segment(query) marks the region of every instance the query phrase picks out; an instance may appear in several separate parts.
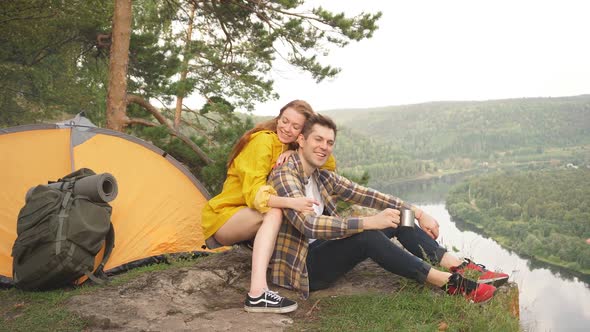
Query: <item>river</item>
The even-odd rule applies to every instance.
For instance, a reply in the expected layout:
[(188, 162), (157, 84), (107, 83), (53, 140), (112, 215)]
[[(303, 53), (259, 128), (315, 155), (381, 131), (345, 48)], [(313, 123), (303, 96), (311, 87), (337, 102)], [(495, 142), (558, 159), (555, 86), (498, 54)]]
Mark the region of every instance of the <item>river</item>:
[(445, 196), (451, 186), (462, 178), (459, 177), (446, 177), (444, 178), (382, 186), (374, 185), (377, 189), (387, 192), (418, 205), (438, 220), (440, 225), (440, 233), (439, 242), (451, 251), (458, 250), (455, 254), (460, 257), (467, 257), (485, 265), (488, 269), (499, 270), (510, 274), (510, 281), (517, 283), (519, 288), (520, 323), (524, 331), (590, 331), (590, 278), (577, 276), (562, 269), (522, 257), (509, 250), (502, 248), (497, 242), (478, 233), (466, 225), (452, 221), (445, 207)]

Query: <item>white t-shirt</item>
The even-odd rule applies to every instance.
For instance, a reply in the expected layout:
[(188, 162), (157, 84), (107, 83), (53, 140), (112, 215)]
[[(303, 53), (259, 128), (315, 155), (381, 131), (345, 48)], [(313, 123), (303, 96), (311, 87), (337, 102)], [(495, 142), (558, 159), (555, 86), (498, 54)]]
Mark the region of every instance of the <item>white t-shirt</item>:
[[(305, 186), (305, 193), (306, 197), (314, 199), (319, 202), (319, 205), (315, 205), (313, 206), (316, 216), (322, 215), (324, 208), (324, 203), (320, 194), (318, 185), (313, 177), (309, 177), (306, 185)], [(311, 243), (317, 239), (311, 239), (307, 240)]]

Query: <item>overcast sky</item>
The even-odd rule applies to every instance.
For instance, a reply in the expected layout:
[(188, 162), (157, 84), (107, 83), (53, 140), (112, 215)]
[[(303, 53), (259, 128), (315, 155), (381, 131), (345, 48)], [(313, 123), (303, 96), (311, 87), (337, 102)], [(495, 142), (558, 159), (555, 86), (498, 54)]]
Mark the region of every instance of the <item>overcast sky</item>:
[(294, 99), (305, 99), (318, 111), (341, 108), (361, 108), (449, 100), (481, 100), (509, 98), (570, 96), (590, 93), (590, 0), (405, 0), (317, 0), (324, 8), (335, 11), (344, 11), (348, 14), (382, 11), (383, 15), (378, 23), (379, 28), (371, 39), (353, 43), (342, 49), (336, 49), (323, 59), (323, 63), (342, 67), (342, 72), (334, 79), (318, 84), (309, 76), (277, 62), (273, 73), (275, 89), (280, 95), (280, 100), (257, 105), (255, 114), (275, 115), (281, 106)]

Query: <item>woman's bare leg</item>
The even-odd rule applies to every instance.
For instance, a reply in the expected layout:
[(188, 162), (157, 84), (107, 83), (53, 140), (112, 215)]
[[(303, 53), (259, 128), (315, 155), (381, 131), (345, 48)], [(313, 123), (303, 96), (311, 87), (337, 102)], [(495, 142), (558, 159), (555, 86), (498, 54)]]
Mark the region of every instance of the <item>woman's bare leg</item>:
[(263, 217), (264, 216), (257, 211), (249, 208), (243, 208), (237, 212), (214, 234), (214, 238), (222, 245), (231, 245), (243, 241), (253, 239), (255, 236), (262, 223)]
[(250, 290), (249, 295), (252, 297), (259, 297), (268, 287), (266, 276), (266, 272), (273, 252), (276, 240), (282, 221), (282, 210), (274, 208), (265, 214), (261, 225), (256, 235), (254, 242), (252, 258), (252, 270)]
[(260, 296), (268, 286), (266, 278), (266, 271), (273, 252), (276, 239), (282, 220), (282, 210), (274, 208), (264, 215), (264, 216), (255, 210), (249, 208), (245, 208), (240, 210), (231, 217), (214, 235), (215, 239), (221, 244), (226, 245), (231, 245), (246, 240), (255, 239), (253, 248), (251, 284), (249, 294), (254, 297)]

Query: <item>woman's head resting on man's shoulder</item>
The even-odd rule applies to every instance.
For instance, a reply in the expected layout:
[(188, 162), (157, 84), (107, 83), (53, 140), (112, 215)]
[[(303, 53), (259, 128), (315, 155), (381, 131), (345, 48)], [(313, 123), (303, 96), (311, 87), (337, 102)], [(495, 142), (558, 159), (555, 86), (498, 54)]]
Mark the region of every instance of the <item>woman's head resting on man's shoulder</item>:
[(308, 103), (300, 100), (295, 100), (282, 108), (278, 116), (274, 119), (276, 122), (276, 127), (274, 131), (276, 132), (281, 143), (288, 144), (295, 142), (298, 136), (301, 132), (305, 123), (314, 113), (311, 107)]
[(246, 132), (238, 141), (231, 152), (227, 165), (229, 167), (235, 158), (247, 144), (250, 140), (251, 135), (257, 132), (264, 130), (274, 131), (277, 135), (281, 143), (290, 145), (289, 149), (296, 149), (297, 145), (296, 141), (306, 121), (315, 114), (312, 108), (306, 101), (300, 100), (293, 100), (281, 108), (277, 117), (267, 121), (259, 123), (252, 129)]

